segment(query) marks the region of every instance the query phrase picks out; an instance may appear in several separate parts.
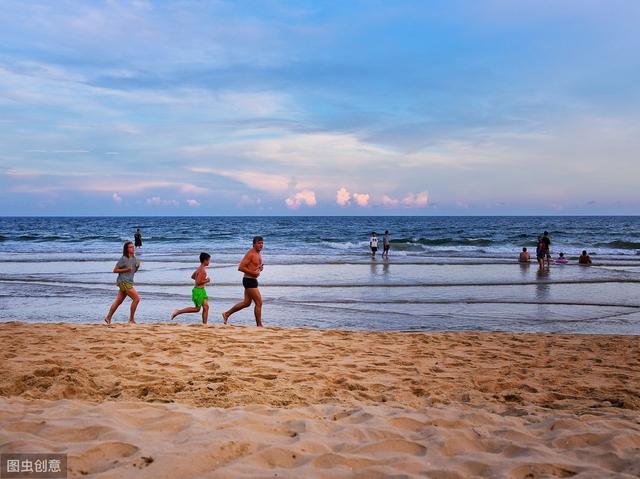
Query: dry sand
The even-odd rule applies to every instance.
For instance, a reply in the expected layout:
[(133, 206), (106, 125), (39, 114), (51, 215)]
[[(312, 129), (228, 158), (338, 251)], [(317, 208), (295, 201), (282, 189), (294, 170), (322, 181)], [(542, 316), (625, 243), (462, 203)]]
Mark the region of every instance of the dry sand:
[(423, 477), (446, 478), (487, 477), (523, 478), (554, 477), (640, 477), (640, 337), (632, 336), (553, 335), (494, 333), (383, 333), (170, 325), (117, 326), (5, 323), (0, 325), (0, 452), (60, 452), (69, 454), (69, 477), (340, 477)]

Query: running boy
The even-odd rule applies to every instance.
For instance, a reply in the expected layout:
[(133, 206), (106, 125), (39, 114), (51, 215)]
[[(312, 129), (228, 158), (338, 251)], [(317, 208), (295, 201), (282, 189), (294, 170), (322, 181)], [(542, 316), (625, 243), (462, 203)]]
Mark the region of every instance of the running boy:
[(202, 320), (203, 324), (207, 325), (209, 308), (208, 301), (208, 297), (204, 286), (209, 283), (210, 279), (207, 275), (206, 268), (210, 263), (210, 256), (207, 252), (202, 252), (199, 258), (201, 264), (191, 276), (191, 278), (195, 281), (195, 285), (192, 291), (192, 300), (195, 306), (181, 309), (177, 309), (172, 312), (171, 319), (175, 319), (178, 315), (188, 313), (198, 313), (202, 307)]

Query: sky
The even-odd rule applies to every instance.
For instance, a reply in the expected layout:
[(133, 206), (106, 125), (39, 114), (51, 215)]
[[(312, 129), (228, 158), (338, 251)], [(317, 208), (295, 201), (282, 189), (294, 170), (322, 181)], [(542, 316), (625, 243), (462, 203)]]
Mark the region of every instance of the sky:
[(515, 215), (638, 214), (640, 207), (640, 2), (575, 0), (264, 1), (78, 1), (0, 0), (0, 215)]

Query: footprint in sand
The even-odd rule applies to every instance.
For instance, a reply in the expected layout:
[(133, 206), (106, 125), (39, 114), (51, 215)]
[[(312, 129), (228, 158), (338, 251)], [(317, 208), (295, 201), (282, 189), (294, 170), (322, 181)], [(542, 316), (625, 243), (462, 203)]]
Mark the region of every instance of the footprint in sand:
[(255, 374), (251, 376), (253, 377), (260, 378), (262, 379), (269, 380), (274, 380), (278, 378), (279, 377), (275, 374)]
[(130, 457), (140, 450), (138, 447), (128, 443), (115, 441), (113, 442), (106, 442), (92, 447), (77, 455), (69, 455), (70, 471), (72, 471), (71, 467), (82, 475), (97, 474), (113, 468), (120, 467), (119, 460)]

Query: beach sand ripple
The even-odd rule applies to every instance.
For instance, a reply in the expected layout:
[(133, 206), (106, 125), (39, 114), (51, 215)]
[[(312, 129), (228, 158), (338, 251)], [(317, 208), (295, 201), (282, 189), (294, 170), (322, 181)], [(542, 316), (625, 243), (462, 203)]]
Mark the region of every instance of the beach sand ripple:
[(99, 327), (79, 325), (7, 323), (0, 325), (0, 397), (0, 452), (63, 452), (69, 455), (69, 477), (352, 477), (523, 478), (562, 477), (639, 477), (640, 471), (640, 355), (638, 337), (628, 336), (556, 335), (497, 333), (388, 333), (159, 325)]

